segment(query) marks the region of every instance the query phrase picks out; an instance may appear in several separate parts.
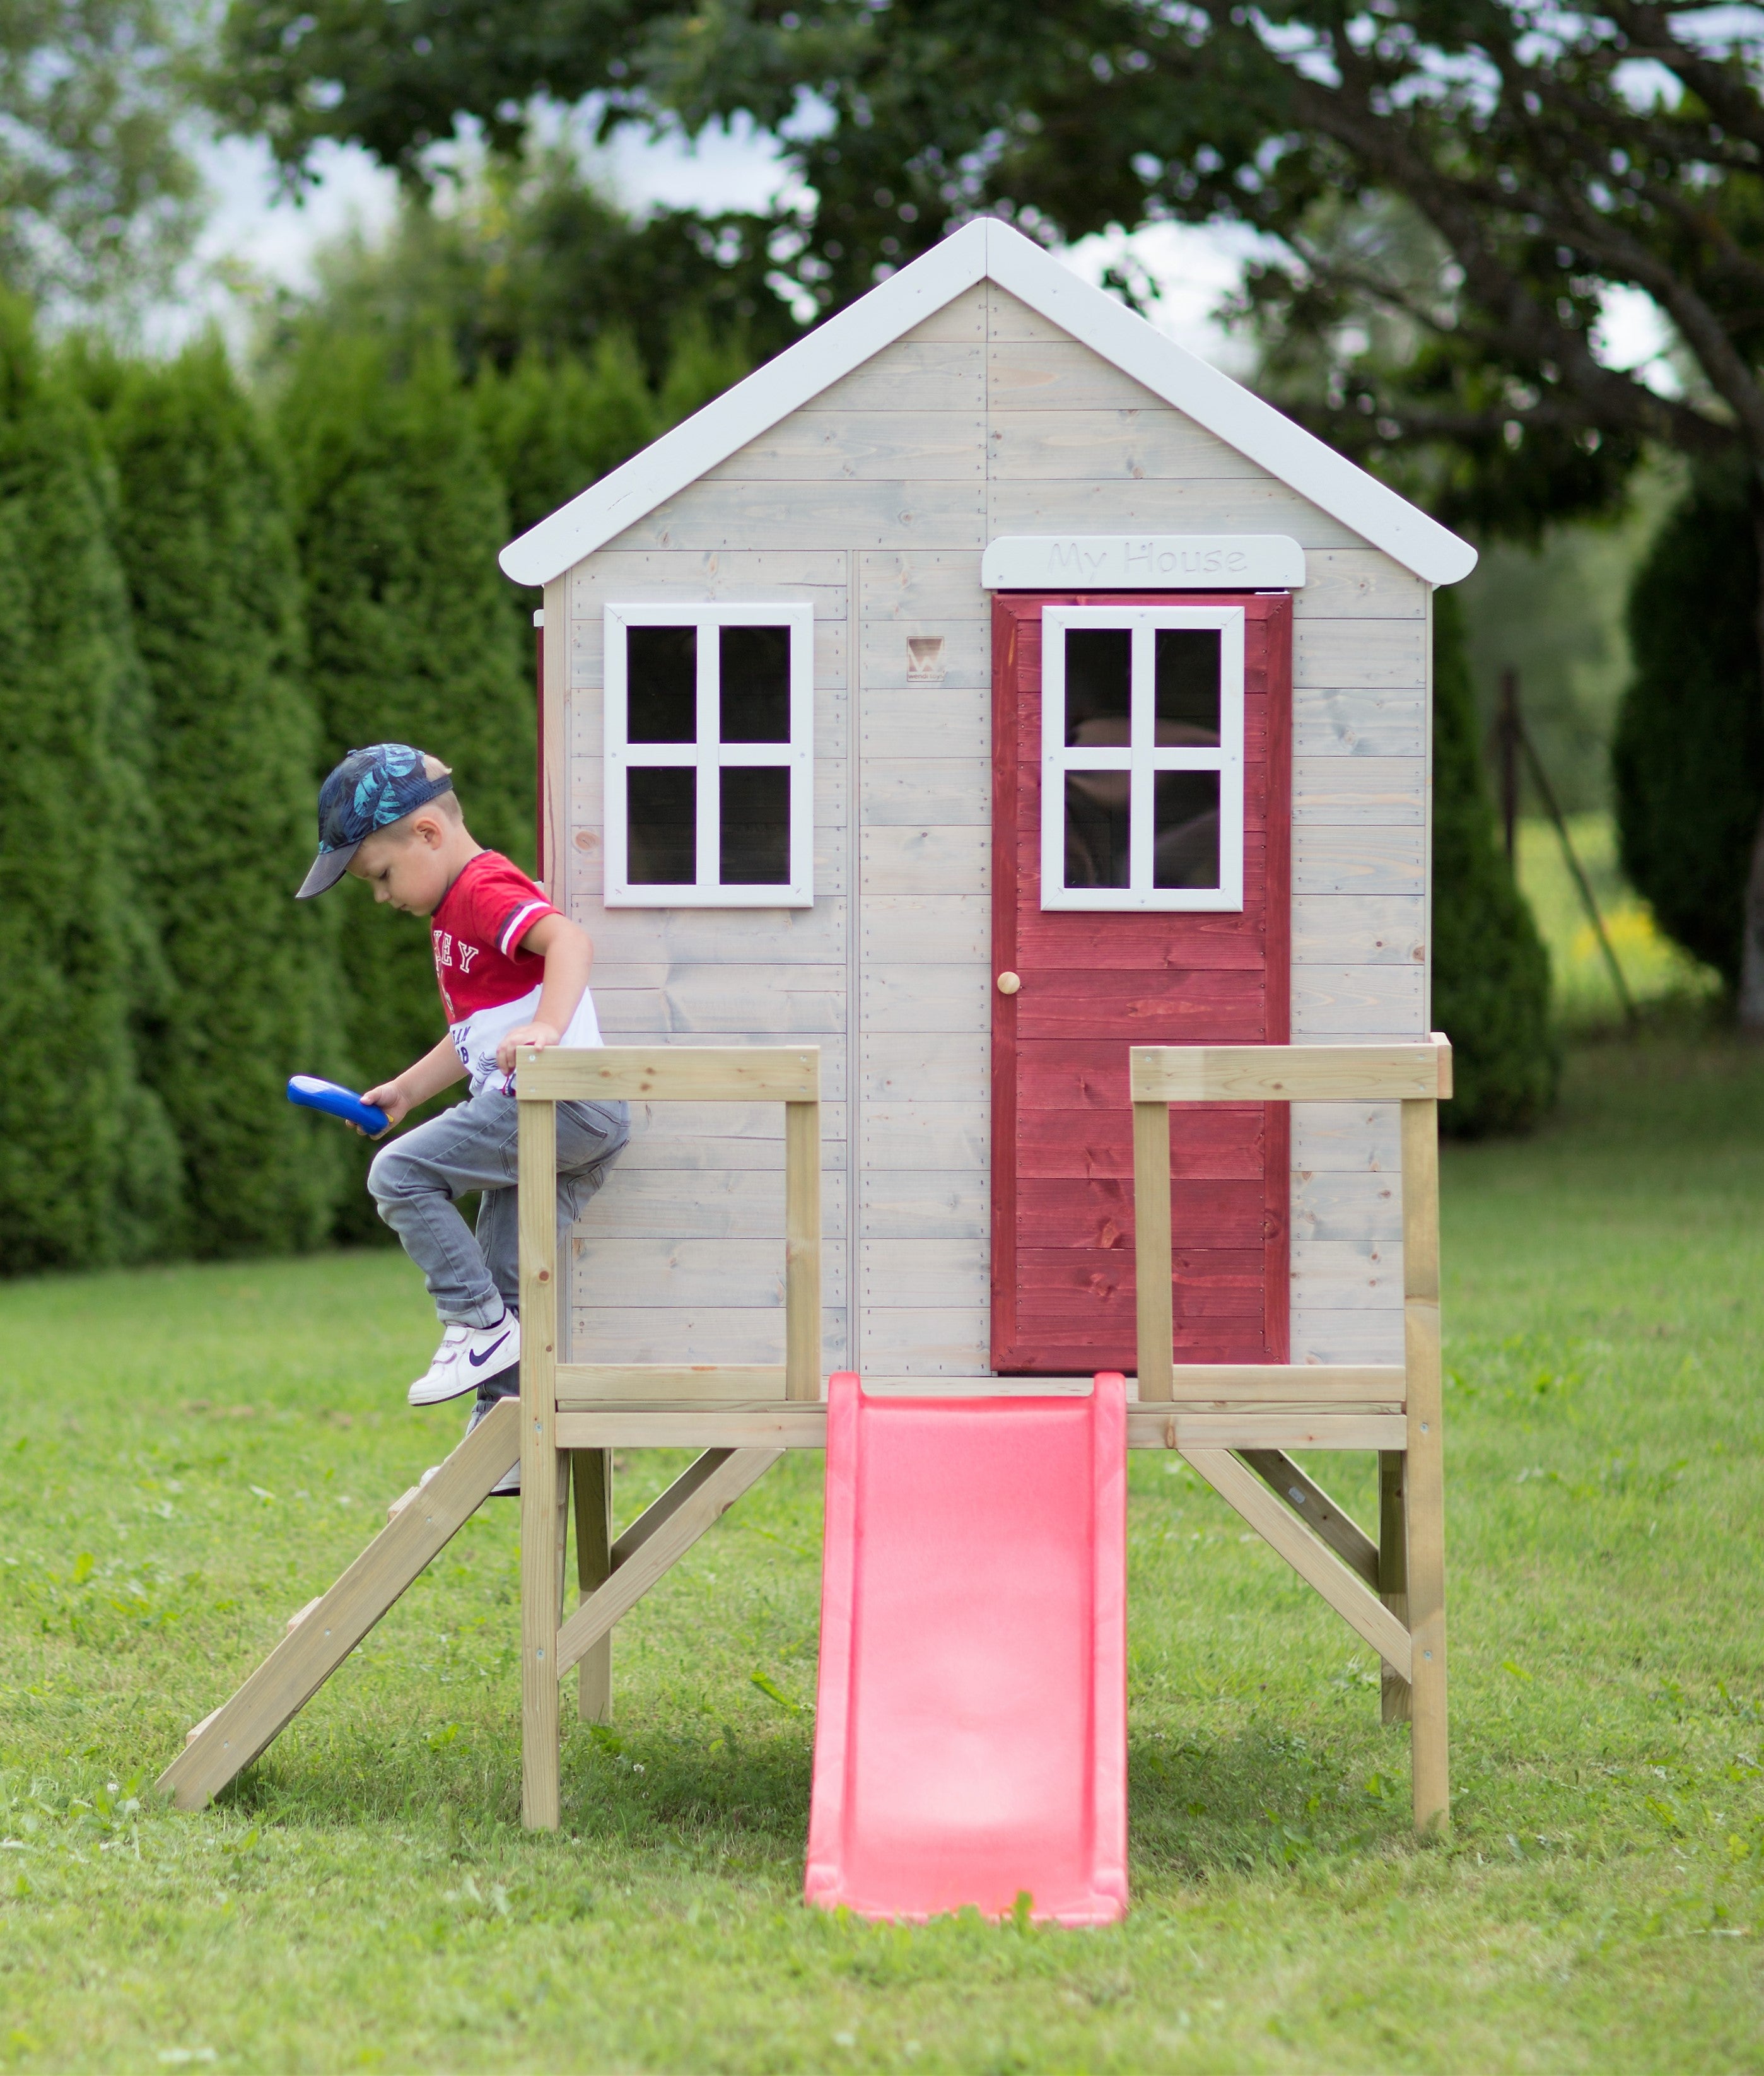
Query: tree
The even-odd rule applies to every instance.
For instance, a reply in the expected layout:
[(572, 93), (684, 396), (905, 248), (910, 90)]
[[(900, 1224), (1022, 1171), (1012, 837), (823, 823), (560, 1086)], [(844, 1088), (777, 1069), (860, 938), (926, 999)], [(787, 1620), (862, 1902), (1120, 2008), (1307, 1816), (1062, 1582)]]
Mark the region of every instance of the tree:
[[(696, 130), (740, 110), (782, 132), (811, 89), (824, 120), (791, 128), (795, 166), (817, 199), (795, 250), (774, 255), (799, 287), (831, 307), (975, 210), (995, 210), (1050, 241), (1160, 218), (1235, 222), (1272, 241), (1248, 287), (1252, 308), (1318, 351), (1325, 380), (1291, 406), (1349, 452), (1399, 472), (1417, 445), (1451, 458), (1441, 515), (1531, 532), (1545, 519), (1609, 506), (1649, 444), (1742, 469), (1755, 555), (1764, 557), (1764, 29), (1755, 14), (1656, 0), (1611, 0), (1568, 13), (1525, 0), (1278, 0), (1254, 9), (1223, 0), (1153, 9), (1139, 0), (1059, 0), (1031, 11), (1000, 0), (838, 0), (788, 14), (749, 5), (670, 15), (638, 0), (496, 1), (466, 10), (434, 0), (232, 0), (226, 79), (234, 120), (264, 128), (292, 166), (322, 137), (349, 137), (407, 168), (467, 114), (512, 143), (530, 96), (604, 93), (607, 110)], [(1596, 328), (1613, 287), (1650, 296), (1675, 328), (1687, 382), (1672, 394), (1600, 356)], [(1764, 821), (1749, 851), (1738, 1009), (1747, 1026), (1764, 1029)], [(1414, 290), (1402, 222), (1418, 225), (1438, 258), (1425, 293)], [(1346, 206), (1384, 217), (1384, 236), (1340, 235)]]
[(156, 839), (147, 867), (171, 986), (144, 1069), (172, 1119), (182, 1158), (189, 1251), (206, 1256), (308, 1248), (327, 1236), (343, 1179), (340, 1134), (284, 1099), (291, 1072), (343, 1073), (334, 916), (291, 898), (312, 856), (318, 725), (305, 675), (305, 633), (284, 471), (218, 343), (209, 343), (161, 367), (89, 352), (76, 356), (87, 394), (97, 403), (120, 484), (116, 542), (127, 581), (136, 639), (153, 694)]
[(1760, 700), (1759, 660), (1751, 637), (1759, 581), (1746, 522), (1749, 488), (1742, 470), (1704, 471), (1661, 529), (1630, 593), (1628, 626), (1635, 671), (1624, 696), (1612, 754), (1623, 867), (1669, 934), (1735, 986), (1741, 978), (1745, 874), (1753, 831), (1764, 808), (1764, 700)]
[(178, 130), (188, 109), (175, 14), (160, 0), (25, 0), (0, 10), (0, 280), (42, 297), (92, 301), (163, 287), (172, 269), (186, 255), (199, 224), (200, 180)]
[(0, 1040), (7, 1068), (0, 1079), (0, 1228), (9, 1272), (105, 1264), (170, 1251), (178, 1234), (178, 1161), (164, 1108), (139, 1074), (136, 1044), (141, 1024), (163, 1007), (163, 974), (138, 870), (159, 841), (144, 773), (151, 739), (145, 683), (131, 642), (126, 590), (110, 541), (110, 514), (102, 462), (90, 419), (69, 385), (40, 355), (24, 305), (0, 305)]
[[(307, 640), (320, 722), (320, 754), (313, 782), (351, 748), (383, 741), (408, 741), (449, 763), (473, 834), (532, 869), (536, 739), (529, 653), (521, 642), (495, 557), (508, 536), (506, 498), (483, 440), (472, 400), (443, 345), (421, 355), (407, 378), (393, 379), (383, 342), (322, 334), (310, 338), (280, 401), (280, 417), (295, 471), (297, 543), (305, 579)], [(442, 1036), (442, 1020), (425, 928), (417, 921), (374, 905), (365, 888), (350, 880), (324, 899), (339, 907), (348, 1053), (370, 1085), (398, 1072)], [(364, 1203), (346, 1207), (344, 1230), (359, 1236), (376, 1231)]]
[(511, 370), (524, 358), (592, 363), (603, 345), (635, 346), (645, 380), (659, 387), (676, 355), (683, 324), (770, 354), (801, 329), (768, 282), (772, 221), (733, 211), (704, 218), (688, 210), (660, 210), (637, 218), (624, 210), (584, 170), (578, 152), (561, 143), (503, 160), (470, 153), (431, 185), (411, 184), (387, 233), (339, 239), (319, 255), (316, 295), (284, 301), (283, 326), (297, 338), (313, 309), (334, 326), (388, 339), (401, 356), (441, 336), (450, 339), (467, 374)]

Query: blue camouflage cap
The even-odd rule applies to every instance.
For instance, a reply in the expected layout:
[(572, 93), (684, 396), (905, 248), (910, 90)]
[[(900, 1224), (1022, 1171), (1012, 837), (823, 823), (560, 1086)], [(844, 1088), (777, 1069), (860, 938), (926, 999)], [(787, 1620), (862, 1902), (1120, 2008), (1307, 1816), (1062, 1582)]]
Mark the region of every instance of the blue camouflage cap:
[(319, 851), (296, 897), (306, 899), (323, 892), (342, 877), (359, 845), (371, 834), (391, 824), (453, 788), (450, 776), (430, 777), (423, 751), (402, 743), (384, 743), (351, 750), (324, 780), (318, 799)]

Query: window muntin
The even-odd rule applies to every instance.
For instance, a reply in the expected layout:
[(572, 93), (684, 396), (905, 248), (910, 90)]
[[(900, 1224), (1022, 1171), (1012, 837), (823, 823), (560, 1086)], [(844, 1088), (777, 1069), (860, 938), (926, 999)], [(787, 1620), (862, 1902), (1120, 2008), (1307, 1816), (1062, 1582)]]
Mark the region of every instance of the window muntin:
[(813, 903), (812, 607), (790, 604), (608, 605), (605, 610), (605, 903), (609, 907), (802, 907)]
[(1044, 909), (1221, 911), (1243, 908), (1243, 611), (1239, 607), (1048, 607), (1043, 611), (1042, 894)]

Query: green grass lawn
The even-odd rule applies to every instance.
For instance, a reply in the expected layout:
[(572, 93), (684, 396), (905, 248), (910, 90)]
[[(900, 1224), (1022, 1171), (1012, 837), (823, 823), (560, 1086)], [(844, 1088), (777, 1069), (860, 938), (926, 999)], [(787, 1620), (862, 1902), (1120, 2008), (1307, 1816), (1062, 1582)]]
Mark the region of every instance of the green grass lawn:
[[(1451, 1150), (1446, 1165), (1448, 1505), (1456, 1829), (1448, 1846), (1417, 1846), (1408, 1829), (1405, 1732), (1380, 1728), (1372, 1655), (1189, 1473), (1149, 1453), (1131, 1468), (1132, 1916), (1101, 1934), (953, 1920), (915, 1929), (836, 1920), (801, 1907), (818, 1592), (819, 1458), (787, 1458), (618, 1632), (616, 1729), (566, 1729), (563, 1830), (533, 1838), (518, 1827), (516, 1509), (487, 1509), (219, 1808), (182, 1817), (156, 1805), (150, 1783), (182, 1738), (384, 1520), (384, 1505), (453, 1439), (457, 1413), (409, 1414), (401, 1395), (433, 1342), (415, 1277), (389, 1254), (23, 1282), (0, 1287), (5, 1482), (0, 1798), (0, 2057), (29, 2069), (1585, 2070), (1764, 2069), (1764, 1057), (1658, 1042), (1578, 1053), (1559, 1116), (1530, 1142)], [(672, 1464), (633, 1454), (620, 1479), (623, 1514), (659, 1487)], [(1368, 1516), (1370, 1464), (1337, 1459), (1312, 1466)]]

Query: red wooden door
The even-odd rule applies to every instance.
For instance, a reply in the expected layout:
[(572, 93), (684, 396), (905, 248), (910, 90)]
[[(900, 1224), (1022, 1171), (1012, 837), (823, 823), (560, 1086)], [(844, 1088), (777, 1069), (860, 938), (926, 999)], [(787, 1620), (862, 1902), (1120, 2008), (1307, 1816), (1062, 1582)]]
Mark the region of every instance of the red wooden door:
[[(1130, 1045), (1287, 1040), (1289, 1035), (1291, 602), (1288, 595), (996, 596), (994, 614), (994, 688), (992, 1361), (996, 1372), (1033, 1375), (1135, 1368)], [(1286, 1361), (1288, 1355), (1289, 1121), (1286, 1105), (1176, 1107), (1172, 1128), (1175, 1346), (1177, 1361)], [(1048, 831), (1041, 816), (1044, 773), (1060, 815)], [(1241, 706), (1233, 706), (1232, 659), (1241, 654)], [(1207, 673), (1231, 681), (1208, 708)], [(1084, 905), (1049, 907), (1042, 898), (1044, 852), (1052, 899)], [(1007, 994), (995, 982), (1014, 974), (1021, 986)], [(1187, 627), (1210, 618), (1223, 633)]]

